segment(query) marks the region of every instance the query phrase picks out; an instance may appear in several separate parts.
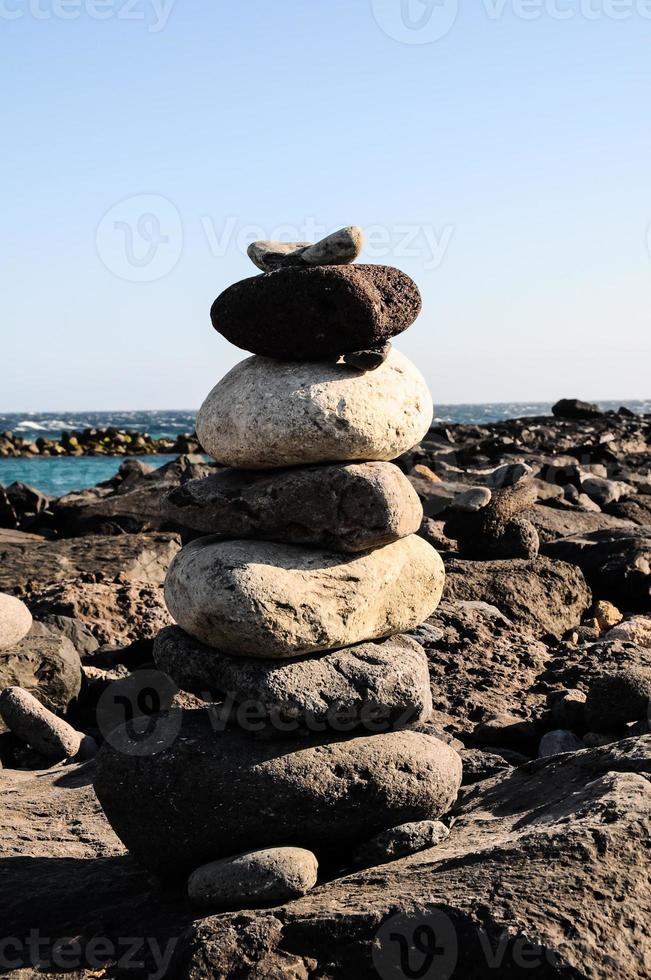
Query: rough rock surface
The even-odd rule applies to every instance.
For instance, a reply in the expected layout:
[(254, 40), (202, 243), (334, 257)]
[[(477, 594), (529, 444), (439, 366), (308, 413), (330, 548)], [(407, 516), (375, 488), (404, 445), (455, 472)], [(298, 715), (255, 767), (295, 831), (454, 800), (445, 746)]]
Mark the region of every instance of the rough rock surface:
[(174, 962), (175, 978), (193, 980), (208, 976), (289, 976), (302, 980), (316, 976), (371, 978), (404, 975), (396, 933), (410, 946), (419, 925), (435, 931), (434, 967), (440, 977), (618, 977), (640, 980), (648, 976), (648, 938), (643, 914), (651, 897), (648, 878), (641, 874), (651, 810), (650, 738), (629, 740), (610, 747), (542, 760), (468, 788), (457, 810), (457, 818), (449, 838), (435, 848), (391, 864), (329, 882), (288, 906), (265, 912), (244, 912), (207, 918), (194, 924), (180, 943)]
[(437, 845), (449, 836), (449, 831), (445, 824), (439, 821), (426, 820), (399, 825), (381, 833), (358, 847), (353, 854), (354, 863), (363, 866), (372, 866), (395, 860)]
[(572, 508), (562, 508), (541, 504), (536, 504), (522, 515), (532, 523), (538, 532), (541, 543), (551, 541), (576, 534), (613, 528), (631, 526), (631, 522), (608, 514), (587, 512)]
[(265, 357), (291, 361), (311, 361), (336, 358), (345, 353), (380, 346), (413, 324), (421, 309), (421, 298), (417, 285), (404, 273), (390, 266), (361, 264), (303, 268), (291, 267), (246, 279), (229, 286), (215, 301), (211, 310), (211, 319), (215, 329), (237, 347)]
[(41, 623), (35, 622), (24, 639), (10, 649), (0, 652), (0, 690), (7, 687), (19, 687), (28, 691), (49, 709), (58, 713), (65, 712), (73, 699), (79, 694), (81, 683), (81, 667), (79, 657), (71, 642), (62, 634), (53, 632)]
[(88, 629), (98, 643), (116, 646), (126, 646), (139, 640), (152, 640), (161, 629), (171, 624), (172, 620), (165, 605), (162, 586), (138, 582), (87, 581), (80, 579), (73, 579), (52, 586), (34, 590), (27, 595), (27, 601), (33, 613), (39, 620), (54, 617), (65, 617), (75, 621)]
[(544, 551), (549, 557), (576, 564), (580, 567), (597, 598), (605, 598), (624, 608), (645, 611), (651, 610), (651, 527), (624, 528), (592, 532), (556, 540), (545, 545)]
[(91, 575), (97, 580), (103, 576), (112, 582), (118, 574), (131, 580), (151, 584), (162, 584), (169, 563), (180, 547), (180, 540), (176, 534), (156, 533), (152, 534), (125, 534), (117, 536), (90, 535), (77, 539), (53, 540), (29, 540), (16, 544), (0, 542), (0, 588), (14, 593), (18, 586), (34, 588), (59, 582), (84, 575)]
[(404, 731), (333, 741), (263, 740), (233, 731), (214, 732), (205, 711), (184, 712), (179, 735), (157, 754), (140, 756), (121, 751), (126, 728), (118, 729), (99, 752), (94, 786), (110, 823), (134, 856), (151, 870), (168, 875), (187, 873), (205, 862), (243, 851), (292, 844), (330, 858), (395, 824), (438, 817), (451, 807), (461, 782), (461, 760), (455, 751), (435, 738), (415, 732)]
[(214, 541), (210, 536), (190, 542), (175, 558), (169, 570), (165, 585), (166, 604), (175, 621), (189, 634), (220, 651), (263, 658), (288, 657), (355, 644), (412, 629), (434, 611), (442, 593), (445, 572), (439, 553), (415, 534), (382, 548), (351, 557), (330, 552), (257, 541)]
[(392, 460), (415, 445), (427, 431), (433, 412), (432, 398), (422, 375), (404, 355), (393, 349), (387, 359), (377, 370), (363, 374), (347, 366), (315, 361), (304, 363), (279, 362), (260, 357), (248, 358), (234, 367), (209, 393), (197, 416), (197, 433), (204, 450), (224, 465), (253, 469), (264, 469), (313, 463), (364, 460)]
[(586, 725), (591, 730), (599, 732), (615, 731), (628, 722), (640, 720), (651, 720), (651, 667), (629, 667), (624, 670), (609, 672), (604, 671), (591, 679), (585, 706)]
[(338, 265), (352, 263), (360, 254), (363, 244), (363, 231), (357, 226), (347, 226), (329, 235), (315, 243), (303, 242), (288, 242), (261, 240), (251, 243), (247, 249), (247, 254), (254, 264), (264, 272), (271, 272), (279, 268), (294, 266)]
[(20, 642), (29, 631), (32, 624), (32, 616), (25, 604), (15, 597), (4, 593), (0, 593), (0, 651), (7, 649)]
[[(445, 527), (445, 534), (458, 541), (460, 555), (471, 558), (535, 558), (539, 549), (539, 539), (536, 529), (521, 515), (537, 500), (537, 489), (531, 477), (524, 477), (512, 484), (493, 489), (488, 500), (479, 507), (476, 492), (470, 501), (467, 492), (453, 501)], [(480, 492), (489, 488), (476, 488)]]
[(357, 721), (373, 732), (396, 723), (404, 724), (430, 716), (432, 706), (427, 659), (422, 647), (409, 637), (399, 635), (378, 643), (364, 643), (338, 651), (282, 662), (226, 656), (197, 642), (176, 626), (161, 630), (154, 643), (154, 657), (157, 667), (172, 678), (180, 688), (200, 695), (215, 693), (232, 700), (238, 705), (256, 705), (262, 709), (265, 716), (285, 722), (304, 723), (321, 726), (324, 722), (337, 729), (347, 732)]
[(294, 847), (275, 847), (233, 856), (201, 866), (190, 875), (188, 882), (188, 895), (194, 906), (207, 909), (249, 908), (253, 905), (278, 904), (303, 895), (317, 883), (318, 863), (314, 854), (306, 849)]
[[(1, 776), (8, 805), (0, 831), (0, 921), (12, 923), (12, 934), (27, 938), (35, 927), (43, 937), (78, 936), (83, 969), (98, 970), (88, 959), (90, 937), (104, 936), (112, 946), (99, 964), (110, 969), (117, 957), (128, 951), (118, 938), (133, 935), (133, 922), (150, 941), (136, 950), (136, 959), (145, 959), (147, 973), (187, 980), (208, 976), (308, 977), (322, 975), (378, 980), (378, 964), (372, 955), (386, 949), (391, 970), (399, 945), (377, 942), (378, 928), (394, 916), (411, 916), (405, 938), (411, 943), (415, 926), (432, 913), (439, 928), (451, 919), (457, 942), (437, 953), (437, 968), (449, 966), (455, 976), (489, 977), (511, 975), (619, 977), (647, 980), (648, 940), (640, 910), (649, 907), (649, 885), (639, 869), (645, 864), (644, 842), (648, 839), (649, 788), (642, 776), (651, 772), (651, 738), (638, 738), (574, 755), (542, 760), (469, 788), (460, 802), (450, 837), (433, 850), (325, 883), (287, 907), (196, 919), (181, 891), (153, 889), (150, 878), (128, 855), (109, 827), (88, 781), (94, 765), (72, 765), (38, 773), (6, 771)], [(30, 950), (25, 941), (15, 953), (11, 966), (30, 965)], [(46, 964), (52, 961), (47, 945), (39, 951)], [(52, 895), (65, 895), (66, 902), (52, 901)]]
[(387, 462), (301, 468), (273, 473), (224, 469), (205, 479), (190, 481), (170, 492), (163, 503), (162, 511), (171, 522), (194, 531), (231, 538), (248, 538), (317, 546), (345, 552), (357, 552), (381, 546), (416, 532), (422, 522), (422, 508), (416, 492), (397, 466)]
[(444, 598), (448, 599), (485, 601), (494, 605), (515, 623), (528, 627), (538, 636), (550, 635), (559, 637), (569, 629), (580, 624), (582, 616), (591, 603), (591, 595), (581, 571), (571, 564), (540, 557), (533, 560), (514, 559), (479, 562), (457, 559), (447, 562)]
[(83, 735), (43, 706), (32, 694), (18, 687), (6, 687), (0, 694), (0, 717), (9, 730), (43, 757), (55, 761), (76, 756), (83, 740)]

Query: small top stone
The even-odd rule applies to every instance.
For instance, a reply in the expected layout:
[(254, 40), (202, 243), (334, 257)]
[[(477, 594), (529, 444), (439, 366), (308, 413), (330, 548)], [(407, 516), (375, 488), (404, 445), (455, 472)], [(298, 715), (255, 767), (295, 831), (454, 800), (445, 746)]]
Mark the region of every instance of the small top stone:
[(306, 242), (256, 241), (249, 245), (247, 253), (253, 264), (263, 272), (269, 272), (289, 266), (339, 265), (352, 263), (359, 255), (363, 246), (363, 231), (357, 226), (348, 226), (337, 231), (314, 244)]

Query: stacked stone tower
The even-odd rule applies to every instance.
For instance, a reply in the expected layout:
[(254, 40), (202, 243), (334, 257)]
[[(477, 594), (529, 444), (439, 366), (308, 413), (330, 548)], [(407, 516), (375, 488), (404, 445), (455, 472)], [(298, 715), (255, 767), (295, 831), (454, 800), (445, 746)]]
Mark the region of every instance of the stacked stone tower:
[[(213, 904), (226, 904), (227, 881), (238, 880), (237, 902), (287, 897), (313, 885), (317, 859), (344, 865), (353, 847), (399, 824), (434, 819), (447, 811), (460, 788), (461, 764), (456, 752), (426, 732), (431, 703), (426, 653), (406, 632), (418, 626), (438, 606), (445, 573), (438, 553), (416, 533), (423, 515), (418, 497), (393, 460), (418, 442), (430, 426), (433, 404), (423, 377), (411, 362), (391, 346), (391, 338), (411, 325), (420, 311), (420, 294), (408, 275), (382, 265), (352, 265), (362, 244), (359, 229), (347, 228), (315, 245), (258, 242), (248, 252), (263, 273), (230, 286), (213, 304), (212, 325), (237, 346), (254, 353), (231, 370), (208, 395), (198, 414), (197, 432), (204, 450), (225, 468), (171, 492), (165, 511), (193, 537), (172, 562), (165, 585), (166, 602), (177, 626), (163, 630), (155, 644), (155, 661), (182, 689), (224, 703), (219, 715), (200, 709), (184, 712), (171, 737), (165, 725), (149, 755), (120, 750), (119, 738), (106, 743), (100, 755), (95, 789), (116, 832), (139, 860), (159, 874), (190, 874), (196, 894), (209, 892)], [(260, 881), (285, 883), (260, 892)]]

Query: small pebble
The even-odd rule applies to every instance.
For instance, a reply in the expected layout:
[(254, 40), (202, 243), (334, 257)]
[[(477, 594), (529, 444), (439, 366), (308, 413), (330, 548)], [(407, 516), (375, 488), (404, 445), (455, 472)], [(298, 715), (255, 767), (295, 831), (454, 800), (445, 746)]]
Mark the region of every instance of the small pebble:
[(585, 743), (571, 731), (559, 729), (545, 734), (541, 740), (538, 753), (538, 758), (543, 758), (560, 754), (578, 751), (585, 748)]
[(242, 908), (270, 904), (279, 904), (304, 894), (316, 884), (318, 871), (318, 864), (315, 855), (309, 850), (293, 847), (277, 847), (249, 852), (220, 860), (201, 866), (190, 875), (188, 882), (188, 896), (195, 906), (206, 909)]
[(371, 866), (395, 860), (437, 845), (449, 836), (449, 829), (440, 821), (425, 820), (407, 823), (390, 828), (360, 845), (353, 853), (353, 862), (360, 866)]

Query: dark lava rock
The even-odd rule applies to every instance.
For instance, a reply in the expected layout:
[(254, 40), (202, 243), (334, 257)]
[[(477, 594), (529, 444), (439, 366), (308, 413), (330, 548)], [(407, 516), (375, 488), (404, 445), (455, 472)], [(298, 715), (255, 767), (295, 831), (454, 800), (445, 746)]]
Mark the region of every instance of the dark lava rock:
[[(229, 656), (207, 647), (195, 640), (178, 627), (170, 627), (159, 632), (154, 645), (154, 657), (157, 667), (172, 678), (180, 688), (205, 697), (215, 693), (243, 708), (256, 706), (259, 716), (282, 724), (281, 731), (294, 730), (299, 724), (320, 732), (324, 725), (345, 733), (360, 725), (371, 733), (430, 717), (432, 707), (427, 659), (422, 647), (408, 636), (395, 636), (381, 642), (360, 644), (340, 650), (280, 662)], [(241, 710), (235, 713), (245, 728), (246, 712)]]
[[(622, 516), (614, 516), (610, 514), (587, 512), (572, 508), (560, 508), (553, 506), (541, 504), (537, 504), (524, 512), (523, 516), (536, 528), (541, 544), (561, 538), (598, 530), (608, 530), (612, 528), (630, 527), (632, 522)], [(651, 515), (648, 522), (651, 523)]]
[(461, 761), (457, 753), (441, 741), (410, 730), (339, 740), (260, 739), (234, 731), (214, 731), (206, 711), (183, 712), (181, 719), (161, 715), (156, 738), (157, 755), (134, 755), (127, 725), (113, 732), (98, 756), (94, 788), (112, 826), (136, 859), (152, 870), (165, 875), (186, 874), (202, 864), (248, 850), (289, 845), (312, 849), (319, 859), (333, 857), (396, 824), (439, 817), (454, 803), (461, 780)]
[(32, 694), (49, 710), (60, 714), (65, 712), (74, 698), (79, 694), (81, 683), (81, 666), (79, 656), (69, 639), (61, 633), (53, 632), (41, 623), (34, 622), (27, 636), (9, 650), (0, 651), (0, 690), (10, 687), (20, 687)]
[(628, 722), (650, 719), (651, 695), (651, 668), (630, 668), (615, 672), (605, 672), (593, 678), (590, 683), (585, 708), (586, 725), (590, 730), (598, 732), (609, 732), (617, 729)]
[(596, 597), (606, 599), (625, 610), (644, 611), (651, 610), (651, 527), (636, 527), (630, 528), (617, 528), (571, 536), (547, 543), (543, 548), (544, 554), (554, 559), (573, 563), (582, 570)]
[(540, 557), (533, 560), (518, 559), (477, 562), (460, 559), (449, 560), (446, 564), (446, 582), (443, 599), (483, 601), (494, 605), (514, 623), (527, 627), (537, 636), (551, 635), (559, 638), (569, 629), (580, 624), (584, 612), (591, 605), (591, 595), (581, 571), (571, 564)]
[(445, 527), (445, 534), (458, 542), (460, 552), (464, 557), (477, 558), (535, 558), (539, 550), (539, 540), (536, 528), (520, 515), (537, 501), (537, 488), (530, 478), (526, 477), (492, 490), (490, 498), (485, 505), (472, 510), (463, 509), (453, 501)]
[(422, 521), (422, 508), (416, 492), (397, 466), (385, 462), (331, 465), (265, 472), (224, 469), (202, 480), (193, 480), (171, 491), (163, 503), (163, 512), (172, 523), (205, 534), (218, 534), (226, 538), (247, 538), (318, 546), (348, 553), (370, 550), (416, 532)]
[(337, 357), (345, 353), (380, 347), (412, 324), (420, 312), (421, 300), (417, 286), (406, 274), (392, 267), (363, 264), (306, 268), (287, 268), (246, 279), (231, 286), (216, 299), (210, 312), (214, 328), (236, 346), (253, 353), (282, 360), (312, 361)]
[(599, 416), (603, 414), (598, 405), (582, 401), (578, 399), (560, 399), (552, 408), (553, 415), (558, 418), (574, 420), (579, 419), (590, 419)]
[(351, 352), (344, 354), (342, 359), (344, 364), (358, 369), (362, 371), (368, 371), (377, 369), (387, 358), (391, 349), (391, 342), (386, 342), (383, 346), (370, 349)]

